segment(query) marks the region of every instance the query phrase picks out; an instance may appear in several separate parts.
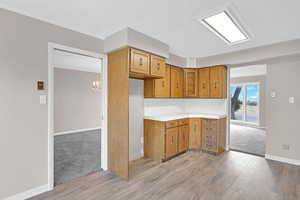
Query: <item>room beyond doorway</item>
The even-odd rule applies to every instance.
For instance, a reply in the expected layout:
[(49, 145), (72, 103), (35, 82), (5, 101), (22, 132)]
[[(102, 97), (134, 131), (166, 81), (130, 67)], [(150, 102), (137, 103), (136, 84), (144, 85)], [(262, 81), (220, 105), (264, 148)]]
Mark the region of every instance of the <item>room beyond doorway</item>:
[(107, 170), (107, 59), (106, 55), (91, 52), (61, 45), (52, 43), (48, 43), (48, 47), (49, 57), (48, 62), (49, 96), (48, 111), (49, 115), (48, 126), (48, 185), (51, 190), (54, 185), (70, 181), (74, 178), (96, 171), (102, 170)]
[(265, 125), (265, 80), (267, 71), (266, 70), (266, 65), (257, 65), (253, 66), (237, 67), (230, 70), (230, 95), (231, 99), (230, 134), (230, 149), (238, 151), (261, 156), (265, 156), (265, 140), (266, 136)]

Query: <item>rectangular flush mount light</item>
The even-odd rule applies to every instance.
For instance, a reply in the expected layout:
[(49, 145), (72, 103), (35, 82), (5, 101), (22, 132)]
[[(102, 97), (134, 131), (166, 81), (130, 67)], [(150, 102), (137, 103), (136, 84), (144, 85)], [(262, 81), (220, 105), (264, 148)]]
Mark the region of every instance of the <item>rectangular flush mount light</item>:
[(212, 31), (229, 44), (233, 44), (243, 42), (248, 40), (249, 38), (246, 33), (242, 29), (225, 10), (215, 15), (202, 19), (201, 18), (201, 22), (205, 25)]

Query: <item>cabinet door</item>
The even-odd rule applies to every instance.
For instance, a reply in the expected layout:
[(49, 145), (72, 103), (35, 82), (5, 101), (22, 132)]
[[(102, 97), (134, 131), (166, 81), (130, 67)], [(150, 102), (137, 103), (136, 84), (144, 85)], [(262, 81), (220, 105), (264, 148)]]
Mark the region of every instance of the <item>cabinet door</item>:
[(202, 147), (204, 150), (217, 153), (218, 151), (218, 145), (217, 120), (203, 120), (203, 127), (202, 131), (203, 131), (202, 143)]
[(201, 143), (202, 139), (201, 119), (193, 118), (189, 120), (189, 149), (195, 149), (200, 150), (202, 145)]
[(227, 94), (227, 74), (226, 67), (224, 66), (219, 66), (215, 67), (211, 67), (210, 70), (210, 94), (211, 98), (226, 98)]
[(183, 70), (179, 68), (175, 67), (171, 67), (171, 97), (179, 98), (183, 97)]
[(184, 96), (187, 97), (197, 97), (198, 95), (198, 73), (197, 69), (185, 69), (184, 72)]
[(151, 65), (150, 69), (152, 77), (153, 76), (164, 77), (165, 75), (165, 70), (166, 72), (165, 68), (166, 64), (165, 63), (165, 59), (161, 57), (153, 55), (151, 55)]
[(198, 78), (199, 82), (198, 83), (198, 96), (201, 98), (209, 98), (210, 96), (210, 87), (209, 89), (210, 83), (210, 72), (209, 68), (202, 68), (198, 69)]
[(166, 65), (165, 68), (165, 73), (164, 78), (160, 79), (155, 79), (154, 82), (154, 97), (159, 98), (166, 98), (170, 97), (170, 66)]
[(169, 158), (177, 154), (178, 152), (178, 127), (174, 127), (176, 128), (172, 128), (166, 129), (166, 138), (165, 142), (166, 148), (166, 158)]
[(188, 150), (189, 138), (189, 129), (188, 125), (183, 125), (185, 126), (181, 126), (179, 127), (178, 140), (178, 152), (180, 153)]
[(139, 50), (133, 49), (131, 49), (130, 69), (130, 72), (137, 73), (138, 73), (149, 75), (150, 73), (150, 69), (149, 71), (150, 65), (150, 54), (147, 53)]

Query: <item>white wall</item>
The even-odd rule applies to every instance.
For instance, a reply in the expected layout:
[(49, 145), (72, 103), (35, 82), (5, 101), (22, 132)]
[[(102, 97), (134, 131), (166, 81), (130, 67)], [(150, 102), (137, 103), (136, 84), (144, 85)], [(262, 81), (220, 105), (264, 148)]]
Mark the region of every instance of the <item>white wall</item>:
[[(39, 105), (39, 94), (47, 95), (48, 69), (48, 42), (56, 43), (80, 49), (98, 53), (103, 52), (103, 41), (99, 39), (46, 23), (8, 11), (0, 8), (0, 22), (1, 26), (0, 41), (0, 91), (1, 95), (0, 102), (0, 156), (1, 160), (0, 181), (0, 199), (30, 190), (30, 189), (39, 188), (47, 189), (48, 179), (48, 105)], [(36, 80), (44, 80), (46, 85), (46, 91), (36, 91)]]
[(258, 62), (259, 64), (266, 63), (265, 61), (271, 59), (283, 57), (287, 56), (292, 55), (300, 54), (300, 39), (297, 40), (289, 41), (270, 45), (259, 47), (243, 50), (235, 52), (229, 53), (213, 56), (206, 57), (197, 59), (197, 66), (202, 67), (216, 65), (220, 64), (233, 65), (242, 65), (240, 64), (246, 65), (253, 62)]
[[(273, 156), (277, 156), (285, 158), (292, 159), (300, 161), (300, 147), (299, 143), (300, 139), (299, 129), (300, 97), (299, 87), (300, 85), (300, 61), (298, 57), (298, 61), (269, 63), (267, 67), (266, 86), (267, 86), (266, 99), (266, 114), (267, 130), (266, 153)], [(295, 97), (295, 104), (289, 104), (289, 97)], [(283, 145), (289, 145), (291, 149), (287, 150), (283, 149)], [(271, 92), (276, 92), (276, 98), (271, 97)]]
[(76, 130), (98, 128), (101, 124), (101, 96), (100, 90), (94, 89), (92, 87), (92, 81), (100, 81), (100, 73), (87, 72), (75, 70), (64, 69), (58, 68), (54, 68), (54, 133)]
[(187, 62), (186, 58), (179, 56), (178, 56), (174, 54), (169, 54), (169, 56), (166, 61), (167, 64), (168, 62), (168, 64), (177, 66), (181, 67), (185, 67), (187, 66)]
[(145, 116), (155, 116), (159, 115), (178, 114), (186, 113), (191, 114), (203, 113), (212, 114), (225, 114), (226, 112), (227, 101), (222, 99), (218, 100), (214, 99), (146, 99), (144, 100), (145, 108)]
[(145, 116), (153, 116), (171, 114), (177, 114), (184, 113), (185, 111), (185, 107), (184, 100), (182, 99), (150, 99), (146, 98), (145, 100), (144, 98), (144, 111)]
[(169, 57), (169, 46), (166, 44), (156, 39), (141, 33), (130, 28), (126, 28), (124, 29), (119, 31), (111, 35), (105, 39), (105, 52), (110, 52), (117, 49), (127, 46), (133, 47), (139, 49), (153, 53), (167, 58)]

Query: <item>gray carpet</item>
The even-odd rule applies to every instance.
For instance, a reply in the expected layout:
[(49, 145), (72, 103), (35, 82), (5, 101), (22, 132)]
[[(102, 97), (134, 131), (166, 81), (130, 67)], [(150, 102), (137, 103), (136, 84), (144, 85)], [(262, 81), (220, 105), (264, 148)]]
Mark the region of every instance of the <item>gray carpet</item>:
[(245, 152), (264, 156), (265, 154), (265, 139), (266, 135), (265, 131), (260, 129), (248, 127), (237, 125), (231, 124), (230, 129), (230, 147), (231, 149)]
[(54, 185), (65, 183), (75, 178), (79, 177), (84, 176), (93, 172), (100, 171), (101, 167), (100, 163), (101, 161), (100, 156), (101, 158), (101, 144), (100, 129), (98, 130), (90, 131), (70, 134), (55, 136), (54, 139)]

